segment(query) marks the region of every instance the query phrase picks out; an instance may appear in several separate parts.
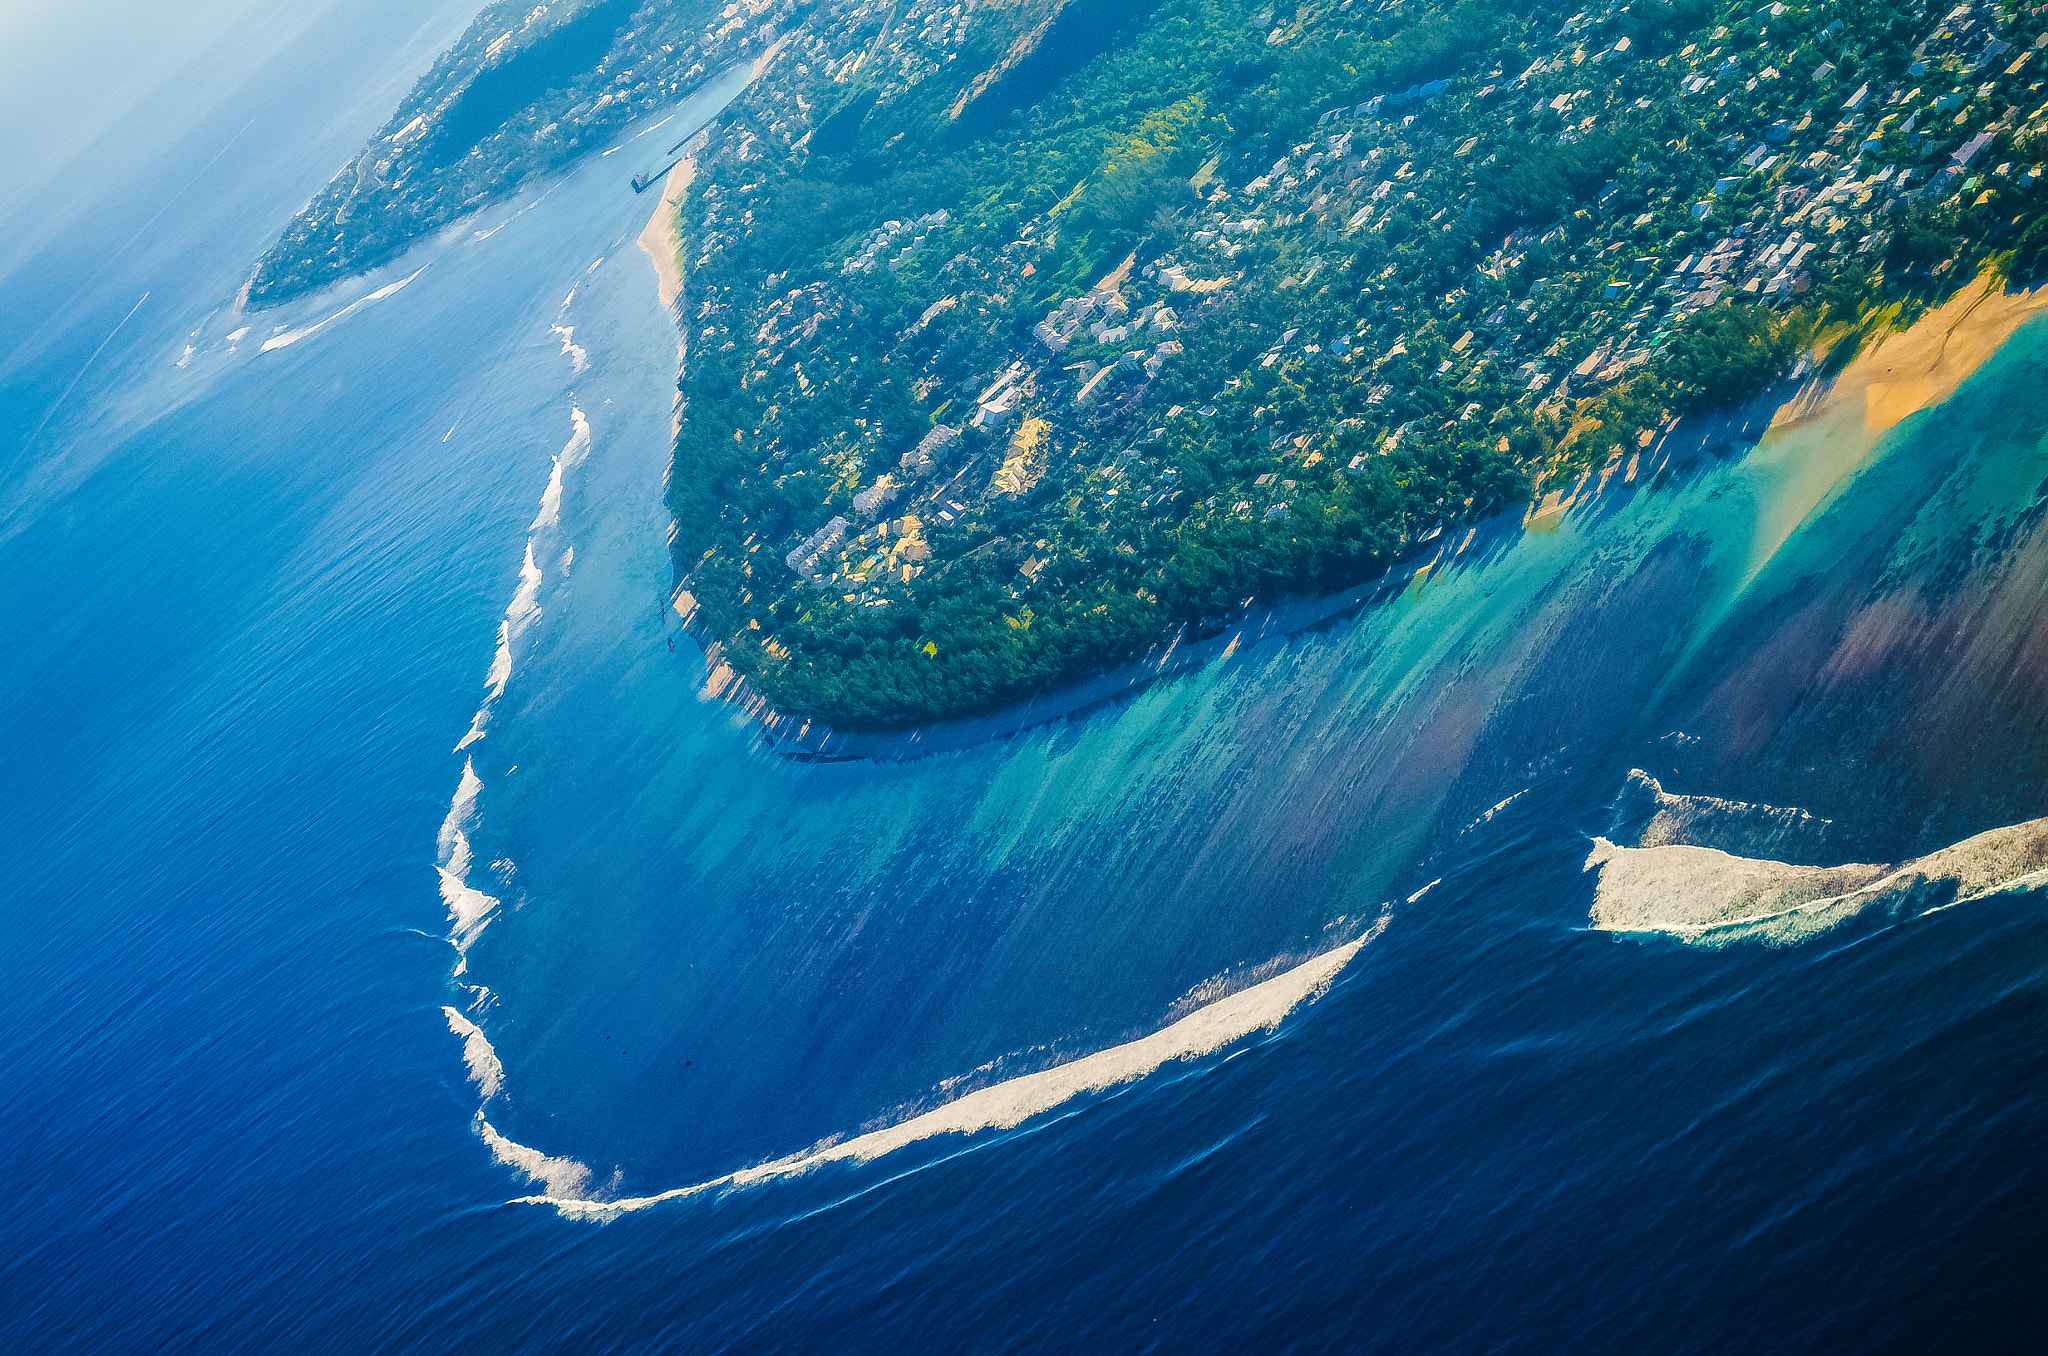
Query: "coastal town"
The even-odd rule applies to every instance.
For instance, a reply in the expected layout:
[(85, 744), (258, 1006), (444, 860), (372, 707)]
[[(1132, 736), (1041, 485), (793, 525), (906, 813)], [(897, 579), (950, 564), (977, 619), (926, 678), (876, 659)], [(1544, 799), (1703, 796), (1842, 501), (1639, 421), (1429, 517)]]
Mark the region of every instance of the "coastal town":
[(720, 117), (633, 178), (639, 192), (681, 158), (672, 274), (685, 344), (669, 501), (677, 597), (714, 655), (780, 711), (846, 728), (885, 728), (985, 710), (1213, 629), (1249, 600), (1351, 587), (1446, 533), (1584, 477), (1635, 485), (1677, 424), (1840, 366), (1862, 345), (1987, 275), (2022, 284), (2048, 264), (2041, 210), (2048, 130), (2045, 7), (1822, 2), (1678, 7), (1661, 0), (1511, 12), (1466, 1), (1318, 0), (1294, 7), (1177, 0), (1110, 15), (1056, 0), (678, 4), (657, 0), (491, 6), (421, 81), (370, 146), (295, 218), (255, 271), (244, 301), (260, 307), (362, 270), (745, 64), (754, 78)]
[[(688, 346), (671, 501), (680, 596), (718, 655), (779, 707), (854, 727), (924, 720), (1011, 699), (1197, 630), (1253, 596), (1350, 584), (1443, 532), (1594, 469), (1630, 482), (1644, 453), (1684, 416), (1743, 401), (1941, 300), (1984, 268), (2032, 258), (2048, 115), (2040, 8), (1736, 5), (1694, 22), (1644, 3), (1526, 16), (1352, 1), (1239, 15), (1213, 5), (1163, 5), (1111, 56), (1065, 75), (1057, 113), (1004, 98), (1069, 12), (951, 5), (820, 7), (703, 153), (679, 222)], [(1221, 108), (1216, 70), (1287, 70), (1346, 43), (1404, 76), (1305, 106), (1242, 92)], [(1146, 48), (1193, 32), (1213, 59), (1108, 115), (1090, 91), (1159, 82)], [(1007, 147), (951, 129), (1003, 121)]]

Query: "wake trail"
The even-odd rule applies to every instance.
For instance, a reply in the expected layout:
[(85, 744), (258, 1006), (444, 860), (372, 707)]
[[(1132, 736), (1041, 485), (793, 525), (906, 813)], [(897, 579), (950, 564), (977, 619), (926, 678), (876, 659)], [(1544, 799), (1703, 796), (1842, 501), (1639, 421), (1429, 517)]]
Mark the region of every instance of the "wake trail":
[(33, 443), (43, 432), (80, 381), (110, 342), (148, 299), (152, 292), (146, 291), (143, 295), (98, 345), (47, 412), (27, 441)]

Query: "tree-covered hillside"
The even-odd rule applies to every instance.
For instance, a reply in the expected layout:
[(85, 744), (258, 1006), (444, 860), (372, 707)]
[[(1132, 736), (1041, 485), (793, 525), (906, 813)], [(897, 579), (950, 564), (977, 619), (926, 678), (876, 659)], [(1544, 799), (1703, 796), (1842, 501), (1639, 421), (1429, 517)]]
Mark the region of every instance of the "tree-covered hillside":
[(246, 298), (251, 307), (273, 305), (385, 263), (414, 241), (605, 144), (633, 119), (676, 99), (741, 55), (764, 48), (795, 12), (795, 0), (753, 0), (720, 8), (704, 0), (499, 0), (485, 8), (459, 42), (435, 62), (368, 146), (293, 219), (255, 267)]
[(1681, 415), (1738, 402), (1782, 377), (1817, 336), (1942, 298), (1992, 257), (2025, 270), (2040, 256), (2041, 12), (1984, 5), (1624, 3), (1597, 8), (1320, 0), (1299, 6), (1170, 0), (1111, 13), (1057, 0), (865, 2), (814, 10), (705, 153), (681, 221), (688, 350), (672, 487), (676, 569), (703, 633), (778, 708), (845, 728), (890, 728), (988, 708), (1143, 652), (1263, 596), (1354, 583), (1434, 533), (1525, 500), (1535, 479), (1636, 457)]

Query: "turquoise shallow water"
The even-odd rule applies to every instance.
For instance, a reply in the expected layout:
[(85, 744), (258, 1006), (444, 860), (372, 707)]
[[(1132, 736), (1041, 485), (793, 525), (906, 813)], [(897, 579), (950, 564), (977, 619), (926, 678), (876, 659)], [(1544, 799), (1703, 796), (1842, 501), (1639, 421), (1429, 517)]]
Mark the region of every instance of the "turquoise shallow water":
[[(667, 612), (662, 485), (676, 338), (633, 241), (653, 204), (624, 190), (639, 153), (709, 107), (458, 227), (368, 280), (245, 323), (223, 307), (270, 229), (362, 136), (440, 40), (424, 22), (404, 49), (315, 82), (316, 56), (395, 17), (311, 6), (258, 26), (226, 8), (190, 59), (163, 58), (114, 135), (147, 146), (163, 223), (133, 255), (97, 253), (107, 214), (55, 139), (0, 273), (16, 343), (6, 356), (0, 746), (7, 750), (0, 1122), (20, 1186), (0, 1256), (4, 1344), (39, 1350), (1675, 1349), (2008, 1346), (2038, 1317), (2043, 988), (2039, 890), (2023, 880), (1955, 909), (1868, 907), (1796, 940), (1697, 947), (1671, 929), (1599, 930), (1587, 857), (1633, 767), (1679, 792), (1808, 809), (1825, 860), (1898, 861), (2043, 814), (2044, 326), (2027, 327), (1949, 402), (1869, 442), (1853, 409), (1572, 510), (1548, 533), (1493, 525), (1394, 601), (1303, 635), (1265, 640), (1080, 719), (914, 763), (809, 765), (778, 758), (731, 708), (701, 698), (702, 662)], [(686, 1188), (838, 1140), (807, 1168), (619, 1211), (603, 1203)], [(916, 1114), (966, 1104), (978, 1132), (922, 1134)], [(451, 946), (450, 899), (483, 926)]]

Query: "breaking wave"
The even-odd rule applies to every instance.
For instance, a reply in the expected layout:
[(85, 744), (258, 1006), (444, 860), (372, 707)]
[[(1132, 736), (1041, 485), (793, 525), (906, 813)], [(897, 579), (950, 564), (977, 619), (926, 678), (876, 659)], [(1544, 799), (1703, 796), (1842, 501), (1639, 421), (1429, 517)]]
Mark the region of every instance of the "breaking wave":
[(486, 695), (472, 719), (471, 726), (454, 748), (459, 752), (484, 736), (497, 704), (511, 678), (516, 643), (543, 613), (538, 598), (544, 575), (536, 560), (548, 554), (551, 543), (541, 539), (558, 528), (565, 476), (586, 458), (591, 446), (590, 426), (582, 409), (571, 406), (572, 434), (560, 453), (555, 456), (548, 481), (529, 531), (517, 587), (499, 624), (496, 648), (485, 681)]
[[(1274, 1029), (1293, 1009), (1322, 995), (1358, 951), (1382, 934), (1391, 915), (1384, 911), (1362, 935), (1268, 979), (1197, 1009), (1147, 1036), (1049, 1068), (984, 1087), (894, 1125), (702, 1182), (645, 1196), (623, 1198), (590, 1190), (591, 1170), (573, 1159), (551, 1157), (503, 1137), (478, 1110), (477, 1131), (497, 1158), (545, 1188), (516, 1202), (551, 1206), (563, 1215), (602, 1222), (670, 1200), (798, 1176), (830, 1163), (864, 1163), (933, 1137), (1009, 1129), (1084, 1094), (1105, 1091), (1141, 1079), (1167, 1064), (1213, 1053), (1258, 1031)], [(466, 1058), (481, 1089), (496, 1068), (495, 1054), (481, 1060), (470, 1055), (474, 1025), (462, 1020)]]
[(472, 851), (467, 834), (475, 821), (477, 800), (482, 784), (473, 767), (473, 760), (466, 760), (459, 786), (437, 837), (437, 867), (441, 896), (448, 909), (450, 924), (449, 939), (460, 955), (455, 973), (459, 976), (465, 971), (467, 950), (487, 924), (501, 901), (470, 885), (467, 878), (472, 862)]
[(344, 318), (364, 306), (386, 298), (400, 291), (424, 271), (425, 265), (408, 276), (376, 290), (356, 300), (329, 317), (304, 327), (275, 334), (263, 342), (260, 351), (267, 352), (289, 346)]
[(573, 373), (580, 375), (587, 370), (589, 363), (587, 351), (573, 342), (574, 326), (551, 325), (552, 332), (560, 337), (562, 345), (562, 353), (571, 359)]
[[(1894, 864), (1858, 863), (1812, 866), (1737, 855), (1721, 848), (1667, 841), (1629, 848), (1597, 836), (1584, 869), (1599, 872), (1591, 918), (1594, 928), (1620, 933), (1659, 933), (1696, 946), (1718, 947), (1749, 940), (1782, 946), (1808, 939), (1872, 908), (1897, 917), (1929, 913), (2005, 892), (2048, 886), (2048, 817), (1986, 831), (1925, 856)], [(1781, 825), (1797, 825), (1796, 812), (1773, 811)]]
[(1640, 769), (1632, 769), (1615, 806), (1614, 822), (1608, 836), (1641, 848), (1682, 845), (1717, 848), (1741, 856), (1795, 859), (1818, 863), (1825, 860), (1827, 836), (1834, 823), (1802, 809), (1736, 801), (1713, 796), (1679, 795), (1667, 792), (1656, 779)]
[(471, 1079), (479, 1088), (482, 1098), (487, 1101), (498, 1093), (503, 1086), (504, 1070), (494, 1048), (479, 1027), (452, 1007), (444, 1005), (443, 1011), (452, 1032), (464, 1041), (464, 1060)]

